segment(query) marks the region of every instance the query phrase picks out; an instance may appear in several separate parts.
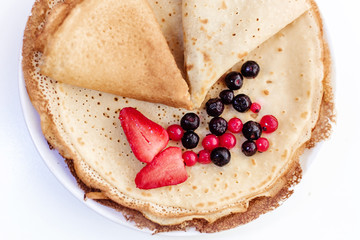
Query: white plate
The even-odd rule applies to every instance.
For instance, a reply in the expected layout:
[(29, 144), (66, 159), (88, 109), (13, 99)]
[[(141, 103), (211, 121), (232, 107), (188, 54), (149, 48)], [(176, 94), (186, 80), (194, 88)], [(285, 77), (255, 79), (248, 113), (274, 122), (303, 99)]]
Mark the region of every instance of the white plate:
[[(84, 201), (84, 194), (83, 190), (79, 188), (75, 179), (70, 172), (62, 156), (55, 150), (50, 150), (47, 142), (42, 133), (39, 116), (32, 104), (27, 93), (21, 65), (22, 58), (20, 56), (19, 71), (19, 90), (21, 103), (27, 127), (37, 149), (43, 160), (50, 170), (63, 185), (78, 199), (86, 205), (101, 215), (123, 226), (136, 230), (148, 233), (153, 233), (149, 229), (138, 229), (133, 222), (128, 222), (121, 213), (111, 208), (102, 205), (90, 199)], [(303, 170), (303, 174), (304, 176), (316, 157), (324, 142), (316, 143), (316, 147), (309, 150), (307, 148), (304, 153), (300, 158), (300, 163)], [(193, 229), (190, 229), (186, 232), (179, 232), (161, 233), (161, 235), (176, 236), (192, 236), (202, 234)], [(324, 24), (324, 36), (330, 47), (330, 51), (333, 49), (331, 39), (328, 38), (327, 33), (327, 27), (325, 22)], [(268, 220), (264, 221), (261, 217), (254, 221), (261, 229), (261, 225), (265, 226)], [(336, 83), (335, 79), (332, 79), (333, 90), (336, 91)], [(336, 76), (334, 72), (332, 76)]]

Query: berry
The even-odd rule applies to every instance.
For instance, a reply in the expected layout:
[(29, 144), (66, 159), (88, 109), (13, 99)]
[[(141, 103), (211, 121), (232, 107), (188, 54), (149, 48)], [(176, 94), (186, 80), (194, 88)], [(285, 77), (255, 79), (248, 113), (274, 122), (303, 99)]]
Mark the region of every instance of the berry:
[(254, 61), (248, 61), (244, 63), (241, 69), (241, 74), (246, 78), (254, 78), (259, 74), (260, 70), (260, 68), (258, 64)]
[(242, 121), (238, 118), (233, 118), (229, 120), (228, 125), (228, 130), (233, 133), (240, 133), (242, 131), (243, 125)]
[(150, 189), (157, 188), (165, 186), (176, 185), (182, 183), (187, 180), (188, 176), (182, 157), (182, 153), (180, 147), (169, 147), (157, 155), (152, 162), (148, 164), (143, 168), (140, 171), (136, 176), (135, 181), (136, 186), (140, 189)]
[(261, 109), (261, 105), (257, 103), (252, 103), (251, 108), (250, 106), (250, 110), (254, 113), (259, 113)]
[(219, 95), (220, 98), (222, 103), (226, 105), (231, 104), (233, 102), (234, 96), (234, 92), (231, 90), (223, 90)]
[(232, 104), (235, 110), (242, 113), (247, 112), (250, 108), (252, 104), (251, 100), (250, 99), (247, 95), (243, 94), (238, 94), (240, 95), (235, 96)]
[(211, 161), (216, 165), (220, 167), (224, 166), (229, 163), (231, 158), (231, 154), (230, 154), (229, 150), (223, 147), (220, 147), (213, 150), (210, 155)]
[(195, 130), (199, 127), (200, 121), (199, 117), (194, 113), (188, 113), (184, 115), (181, 120), (181, 127), (185, 130)]
[(230, 90), (238, 90), (242, 87), (243, 83), (243, 76), (238, 72), (231, 72), (227, 74), (225, 78), (225, 82), (227, 86)]
[(247, 156), (253, 156), (257, 151), (257, 147), (255, 143), (255, 142), (248, 140), (249, 141), (245, 141), (242, 145), (242, 152)]
[(198, 155), (199, 155), (198, 160), (199, 163), (204, 164), (208, 164), (212, 162), (210, 156), (210, 151), (206, 150), (201, 150)]
[(206, 110), (208, 115), (215, 117), (219, 116), (223, 113), (224, 109), (224, 105), (219, 98), (215, 98), (207, 101), (206, 106)]
[(256, 145), (259, 152), (266, 152), (268, 150), (269, 146), (269, 141), (265, 138), (258, 138), (260, 139), (256, 140)]
[(231, 149), (235, 147), (236, 143), (236, 139), (234, 135), (230, 133), (227, 133), (223, 134), (223, 135), (219, 137), (220, 142), (220, 146), (223, 147), (224, 147), (230, 150)]
[(204, 138), (202, 142), (202, 147), (203, 145), (204, 149), (211, 151), (216, 148), (219, 147), (219, 138), (216, 136), (211, 134), (209, 135), (208, 135)]
[(120, 112), (119, 117), (121, 125), (126, 137), (133, 152), (135, 156), (138, 160), (142, 162), (149, 163), (153, 160), (155, 156), (167, 146), (169, 140), (169, 136), (166, 130), (162, 127), (156, 123), (150, 120), (137, 110), (134, 108), (129, 107), (123, 108)]
[(278, 126), (278, 121), (274, 116), (270, 115), (267, 115), (263, 116), (260, 122), (260, 124), (262, 128), (265, 133), (271, 133), (277, 130)]
[(259, 139), (262, 133), (262, 129), (260, 124), (254, 121), (249, 121), (245, 123), (243, 127), (242, 132), (245, 138), (246, 138), (249, 140), (255, 140)]
[(221, 136), (222, 135), (226, 132), (228, 124), (227, 124), (226, 120), (220, 117), (216, 117), (212, 119), (209, 124), (209, 129), (211, 133), (217, 136)]
[(185, 165), (191, 167), (189, 166), (194, 166), (198, 160), (198, 156), (195, 152), (191, 151), (187, 151), (183, 153), (182, 157), (185, 163)]
[(168, 134), (170, 139), (174, 141), (180, 141), (184, 134), (184, 130), (182, 129), (180, 125), (175, 124), (170, 126), (167, 129)]
[(181, 140), (183, 145), (186, 149), (192, 149), (197, 147), (199, 141), (199, 137), (195, 132), (191, 131), (186, 131), (188, 132), (185, 132)]

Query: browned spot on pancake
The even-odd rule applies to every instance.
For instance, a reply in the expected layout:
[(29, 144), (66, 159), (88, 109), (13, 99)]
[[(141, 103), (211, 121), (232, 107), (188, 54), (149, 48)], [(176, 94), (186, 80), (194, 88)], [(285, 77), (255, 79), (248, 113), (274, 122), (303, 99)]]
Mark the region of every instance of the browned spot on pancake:
[(285, 150), (281, 156), (284, 160), (287, 156), (287, 150)]
[(300, 100), (297, 96), (295, 99), (295, 101), (299, 101)]
[(241, 54), (239, 52), (238, 57), (240, 59), (241, 59), (245, 57), (245, 55), (246, 57), (248, 53), (246, 52), (245, 52)]
[(223, 0), (222, 2), (221, 9), (225, 9), (223, 10), (227, 9), (227, 6), (225, 2)]
[(78, 139), (77, 137), (77, 141), (81, 146), (82, 144), (82, 146), (86, 144), (83, 142), (81, 137), (79, 137)]
[(146, 197), (150, 197), (153, 195), (151, 193), (145, 192), (143, 191), (141, 194)]
[(308, 112), (304, 112), (301, 114), (301, 118), (302, 118), (306, 119), (308, 114)]
[(251, 189), (249, 190), (254, 191), (255, 189), (255, 187), (251, 187)]
[(202, 25), (200, 28), (201, 31), (207, 32), (207, 31)]
[(216, 205), (216, 202), (208, 202), (208, 206), (211, 206)]
[(210, 62), (211, 60), (210, 56), (205, 52), (202, 52), (203, 56), (205, 62)]
[(208, 19), (200, 19), (199, 21), (204, 24), (207, 24), (208, 23)]
[(270, 72), (270, 75), (273, 75), (274, 73), (275, 72)]
[(204, 192), (204, 193), (208, 193), (209, 191), (209, 189), (205, 189)]
[(198, 207), (204, 207), (204, 204), (203, 203), (199, 203), (195, 206)]
[(251, 159), (252, 165), (254, 166), (258, 165), (257, 164), (255, 159)]
[(307, 96), (310, 97), (311, 93), (310, 91), (307, 91)]
[(269, 91), (267, 90), (265, 90), (263, 91), (264, 95), (269, 95)]
[(249, 177), (251, 174), (251, 173), (247, 171), (246, 173)]
[(186, 18), (188, 16), (188, 12), (187, 11), (184, 15)]
[(273, 174), (276, 170), (276, 166), (273, 166), (272, 170)]
[(164, 18), (160, 21), (165, 22), (165, 19)]
[(228, 184), (226, 182), (224, 188), (227, 189), (228, 188)]
[(274, 83), (270, 80), (267, 80), (266, 83), (269, 84)]
[(197, 186), (193, 186), (192, 189), (195, 190), (197, 189)]
[(278, 48), (278, 52), (282, 52), (284, 50), (282, 48)]
[(191, 71), (193, 69), (194, 65), (190, 64), (191, 65), (186, 65), (186, 69), (187, 71)]
[(258, 115), (257, 113), (253, 113), (249, 115), (254, 119), (255, 119), (259, 116)]
[(70, 128), (71, 132), (74, 132), (74, 128), (72, 127)]
[(223, 45), (223, 42), (221, 41), (217, 44), (222, 45)]
[(127, 187), (126, 190), (130, 192), (133, 190), (129, 187)]

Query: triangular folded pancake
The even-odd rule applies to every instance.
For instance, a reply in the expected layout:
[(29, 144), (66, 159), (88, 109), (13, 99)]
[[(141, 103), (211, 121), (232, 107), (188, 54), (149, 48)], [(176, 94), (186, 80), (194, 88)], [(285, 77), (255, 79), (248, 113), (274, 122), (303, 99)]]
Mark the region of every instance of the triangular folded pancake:
[(44, 60), (41, 66), (42, 73), (58, 81), (65, 83), (115, 94), (124, 97), (128, 97), (146, 101), (165, 104), (176, 107), (190, 108), (191, 104), (187, 85), (178, 68), (159, 26), (149, 5), (146, 0), (108, 0), (104, 1), (92, 0), (84, 0), (79, 3), (64, 4), (59, 7), (56, 15), (50, 17), (47, 23), (52, 23), (51, 27), (46, 25), (45, 30), (40, 37), (44, 42)]
[(183, 21), (184, 35), (185, 57), (186, 68), (191, 92), (191, 97), (195, 107), (199, 107), (203, 102), (208, 91), (215, 82), (229, 69), (242, 59), (259, 45), (271, 37), (306, 11), (310, 6), (306, 0), (292, 0), (288, 1), (280, 0), (265, 0), (261, 1), (251, 0), (241, 0), (237, 1), (233, 0), (183, 0)]

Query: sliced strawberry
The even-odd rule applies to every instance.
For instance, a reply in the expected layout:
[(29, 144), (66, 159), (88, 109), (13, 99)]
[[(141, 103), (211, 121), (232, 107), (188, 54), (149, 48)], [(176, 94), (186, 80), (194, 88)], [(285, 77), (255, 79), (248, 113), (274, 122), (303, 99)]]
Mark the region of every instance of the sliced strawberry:
[(145, 117), (144, 115), (135, 109), (130, 107), (121, 109), (119, 118), (121, 125), (129, 143), (132, 150), (137, 159), (143, 162), (148, 163), (152, 161), (157, 154), (165, 148), (168, 143), (169, 137), (167, 131), (161, 126)]
[(162, 187), (164, 186), (175, 185), (182, 183), (187, 180), (188, 176), (182, 157), (182, 150), (178, 147), (169, 147), (160, 153), (155, 157), (153, 161), (143, 168), (137, 175), (135, 179), (136, 186), (141, 189), (150, 189)]

